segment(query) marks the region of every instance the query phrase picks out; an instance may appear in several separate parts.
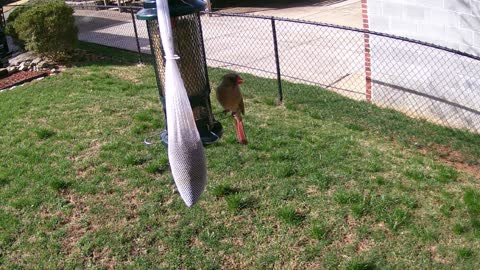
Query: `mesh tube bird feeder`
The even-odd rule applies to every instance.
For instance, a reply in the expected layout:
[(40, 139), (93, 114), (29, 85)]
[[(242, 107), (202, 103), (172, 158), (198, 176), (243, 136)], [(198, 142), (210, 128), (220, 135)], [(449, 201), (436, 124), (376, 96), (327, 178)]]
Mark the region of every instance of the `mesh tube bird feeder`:
[[(223, 135), (223, 129), (220, 122), (216, 121), (212, 112), (210, 97), (210, 88), (199, 12), (205, 8), (205, 2), (198, 0), (168, 0), (168, 3), (173, 30), (174, 46), (176, 54), (181, 58), (178, 61), (180, 70), (187, 92), (194, 116), (196, 125), (203, 144), (210, 144), (215, 142)], [(160, 99), (163, 105), (165, 117), (167, 117), (165, 110), (165, 59), (158, 24), (156, 7), (154, 0), (144, 0), (144, 8), (137, 13), (137, 19), (146, 21), (151, 50), (155, 60), (155, 73)], [(162, 142), (168, 146), (168, 131), (164, 130), (160, 135)]]

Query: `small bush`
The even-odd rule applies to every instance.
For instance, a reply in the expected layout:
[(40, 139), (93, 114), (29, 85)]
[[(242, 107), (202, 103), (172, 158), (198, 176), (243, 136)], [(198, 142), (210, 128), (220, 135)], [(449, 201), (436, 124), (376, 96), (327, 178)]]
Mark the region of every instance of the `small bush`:
[(65, 58), (73, 49), (78, 39), (77, 35), (78, 31), (73, 16), (73, 9), (61, 1), (54, 0), (43, 2), (37, 2), (20, 13), (13, 23), (14, 31), (18, 35), (18, 39), (25, 43), (25, 49), (49, 56), (57, 60)]
[(5, 31), (5, 35), (6, 34), (12, 37), (17, 44), (23, 47), (23, 45), (19, 38), (17, 31), (15, 29), (14, 24), (16, 20), (19, 16), (20, 15), (29, 9), (29, 6), (23, 6), (15, 9), (11, 12), (6, 21)]

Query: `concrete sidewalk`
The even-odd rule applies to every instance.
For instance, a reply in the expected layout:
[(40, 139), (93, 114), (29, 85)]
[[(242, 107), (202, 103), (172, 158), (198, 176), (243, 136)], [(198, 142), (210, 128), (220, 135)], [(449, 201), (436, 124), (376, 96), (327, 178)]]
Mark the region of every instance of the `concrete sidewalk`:
[(309, 6), (284, 8), (258, 11), (252, 13), (258, 15), (272, 16), (284, 18), (297, 19), (333, 24), (361, 28), (362, 24), (361, 1), (359, 0), (347, 0), (342, 2), (329, 5), (320, 5), (320, 3)]
[(246, 13), (256, 15), (271, 16), (283, 18), (305, 20), (353, 27), (362, 28), (361, 0), (352, 0), (324, 1), (317, 0), (316, 3), (302, 6), (287, 6), (279, 8), (259, 7), (237, 7), (220, 10), (221, 12), (234, 13)]
[[(103, 10), (99, 11), (91, 10), (76, 10), (74, 14), (77, 27), (79, 31), (78, 36), (80, 40), (117, 48), (133, 51), (138, 51), (137, 46), (133, 23), (130, 13), (123, 13), (113, 10)], [(144, 53), (150, 53), (150, 44), (146, 27), (145, 21), (136, 20), (138, 39), (141, 50)]]

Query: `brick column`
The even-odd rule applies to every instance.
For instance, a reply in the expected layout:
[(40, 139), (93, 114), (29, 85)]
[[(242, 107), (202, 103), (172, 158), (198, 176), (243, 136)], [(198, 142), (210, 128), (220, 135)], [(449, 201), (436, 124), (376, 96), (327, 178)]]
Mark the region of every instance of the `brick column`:
[[(366, 90), (366, 100), (367, 102), (371, 102), (371, 97), (372, 93), (371, 92), (372, 88), (371, 75), (371, 66), (370, 43), (370, 35), (367, 33), (365, 33), (364, 36), (365, 59), (365, 68)], [(363, 27), (365, 30), (369, 30), (368, 6), (368, 0), (362, 0), (362, 9)]]

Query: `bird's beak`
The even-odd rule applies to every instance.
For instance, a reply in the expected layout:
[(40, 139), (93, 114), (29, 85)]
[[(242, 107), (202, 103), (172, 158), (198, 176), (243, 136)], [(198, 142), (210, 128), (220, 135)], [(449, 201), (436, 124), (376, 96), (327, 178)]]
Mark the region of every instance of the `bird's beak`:
[(238, 77), (236, 81), (237, 84), (242, 84), (244, 81), (242, 78)]

